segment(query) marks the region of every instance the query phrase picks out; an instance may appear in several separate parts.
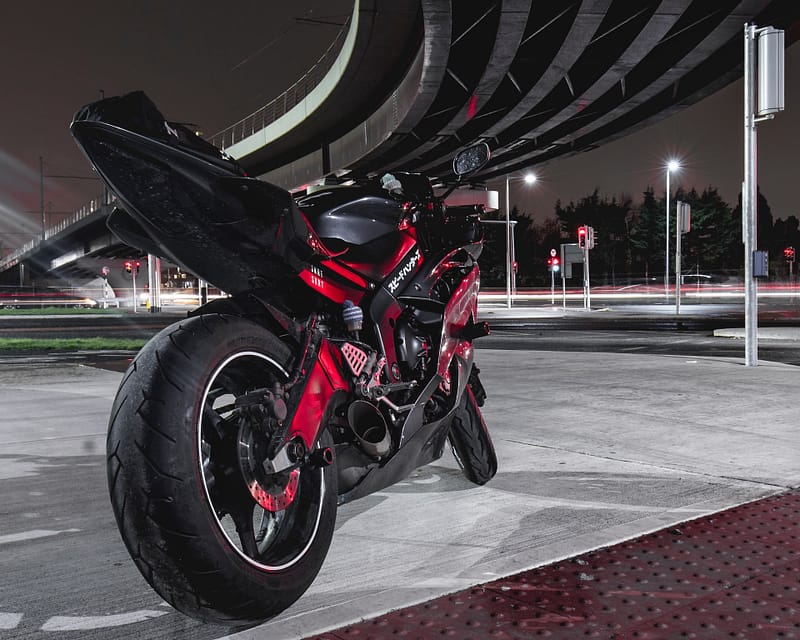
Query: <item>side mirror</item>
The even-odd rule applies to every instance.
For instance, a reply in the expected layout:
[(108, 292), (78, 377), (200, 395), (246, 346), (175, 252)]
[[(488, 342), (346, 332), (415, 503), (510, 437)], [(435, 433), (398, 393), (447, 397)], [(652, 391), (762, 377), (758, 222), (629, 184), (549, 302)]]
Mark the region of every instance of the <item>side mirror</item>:
[(453, 168), (454, 172), (459, 178), (459, 179), (476, 171), (485, 165), (490, 160), (490, 150), (487, 143), (484, 142), (465, 148), (456, 155), (453, 160)]

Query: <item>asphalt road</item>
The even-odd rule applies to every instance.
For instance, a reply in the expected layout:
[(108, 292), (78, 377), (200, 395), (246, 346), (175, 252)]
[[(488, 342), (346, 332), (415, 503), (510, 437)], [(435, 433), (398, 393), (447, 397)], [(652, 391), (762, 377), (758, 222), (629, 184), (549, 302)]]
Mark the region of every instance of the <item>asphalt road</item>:
[[(498, 328), (477, 343), (478, 348), (537, 351), (628, 353), (683, 355), (687, 356), (745, 358), (744, 340), (724, 337), (714, 337), (713, 330), (659, 329), (640, 322), (637, 329), (587, 329), (556, 327), (553, 322), (539, 326), (523, 326)], [(800, 366), (800, 341), (788, 340), (770, 340), (760, 339), (758, 347), (759, 360), (782, 363)]]
[[(745, 325), (741, 308), (719, 306), (713, 313), (677, 316), (659, 313), (609, 313), (601, 311), (574, 315), (492, 321), (492, 334), (475, 342), (479, 348), (556, 351), (667, 354), (702, 356), (744, 357), (744, 340), (713, 337), (713, 329)], [(0, 337), (86, 337), (149, 338), (164, 327), (186, 316), (182, 313), (164, 314), (122, 313), (113, 315), (21, 316), (0, 316)], [(759, 359), (800, 365), (800, 341), (784, 340), (759, 340)], [(759, 318), (759, 327), (799, 326), (800, 322), (797, 310), (783, 305), (764, 306)], [(113, 354), (105, 354), (95, 359), (108, 363), (114, 360)], [(114, 364), (117, 369), (126, 364)], [(84, 353), (80, 358), (91, 358)]]
[(482, 488), (469, 484), (461, 475), (451, 455), (416, 472), (406, 481), (340, 509), (334, 541), (323, 570), (306, 595), (273, 622), (246, 632), (198, 623), (170, 609), (146, 584), (127, 555), (113, 520), (106, 489), (105, 432), (111, 401), (122, 374), (45, 356), (3, 364), (0, 374), (0, 638), (51, 640), (139, 638), (210, 639), (235, 635), (238, 640), (290, 640), (336, 626), (645, 533), (796, 485), (798, 449), (795, 411), (785, 402), (797, 389), (797, 368), (769, 364), (752, 371), (726, 360), (632, 354), (525, 352), (481, 348), (476, 355), (489, 396), (484, 410), (502, 465), (497, 477)]
[(0, 315), (0, 336), (8, 338), (65, 338), (88, 337), (128, 338), (149, 338), (165, 326), (185, 316), (185, 314), (158, 314), (140, 313), (136, 314), (122, 312), (110, 314), (100, 314), (80, 313), (64, 315)]
[[(762, 438), (765, 425), (794, 425), (794, 414), (769, 417), (794, 388), (795, 368), (762, 366), (743, 377), (727, 362), (710, 360), (703, 366), (674, 356), (743, 356), (743, 341), (713, 337), (712, 330), (737, 318), (624, 318), (600, 314), (496, 324), (493, 334), (479, 341), (477, 357), (492, 399), (485, 409), (504, 467), (498, 479), (479, 489), (463, 481), (451, 457), (419, 472), (408, 482), (345, 506), (340, 512), (334, 546), (323, 574), (296, 607), (267, 630), (247, 632), (246, 638), (297, 637), (320, 620), (359, 618), (398, 598), (416, 599), (483, 579), (499, 569), (485, 560), (492, 557), (510, 571), (516, 554), (541, 562), (611, 541), (620, 527), (634, 535), (645, 525), (653, 528), (760, 495), (788, 482), (774, 473), (774, 460), (784, 451), (793, 469), (796, 458), (785, 435), (771, 455), (765, 442), (738, 441), (759, 415), (752, 438)], [(202, 640), (232, 635), (233, 629), (201, 624), (174, 612), (145, 584), (122, 545), (109, 507), (105, 470), (105, 428), (113, 395), (128, 359), (118, 354), (90, 357), (85, 354), (0, 357), (0, 638), (168, 638)], [(150, 316), (68, 317), (1, 320), (0, 336), (13, 328), (38, 332), (97, 331), (147, 337), (178, 317)], [(670, 429), (657, 429), (662, 412), (670, 425), (699, 424), (695, 439), (705, 442), (702, 455), (672, 438)], [(800, 348), (789, 341), (773, 344), (761, 341), (761, 359), (800, 364)], [(720, 434), (741, 416), (735, 441), (725, 436), (718, 455), (708, 442), (710, 425), (726, 410), (716, 427)], [(592, 427), (585, 431), (586, 408), (575, 402), (577, 385), (592, 397)], [(747, 400), (752, 372), (754, 388), (766, 391), (762, 408)], [(751, 460), (748, 453), (759, 450), (765, 461)], [(597, 490), (600, 507), (586, 495)], [(741, 398), (743, 409), (729, 410)], [(657, 406), (670, 398), (666, 412)], [(640, 354), (660, 354), (655, 361)]]

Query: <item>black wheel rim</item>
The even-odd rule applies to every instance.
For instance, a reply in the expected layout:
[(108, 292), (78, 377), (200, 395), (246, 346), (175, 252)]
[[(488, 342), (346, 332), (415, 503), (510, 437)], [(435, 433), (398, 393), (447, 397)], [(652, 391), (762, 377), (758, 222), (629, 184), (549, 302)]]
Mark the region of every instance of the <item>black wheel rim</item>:
[(323, 469), (306, 465), (299, 470), (299, 481), (294, 501), (283, 510), (274, 512), (263, 509), (250, 494), (238, 462), (237, 448), (240, 415), (234, 404), (236, 398), (249, 391), (285, 381), (289, 375), (269, 355), (253, 351), (243, 351), (231, 355), (218, 365), (209, 378), (203, 393), (197, 428), (200, 469), (206, 497), (216, 525), (230, 546), (249, 564), (267, 572), (287, 569), (303, 559), (314, 542), (320, 522), (326, 489)]

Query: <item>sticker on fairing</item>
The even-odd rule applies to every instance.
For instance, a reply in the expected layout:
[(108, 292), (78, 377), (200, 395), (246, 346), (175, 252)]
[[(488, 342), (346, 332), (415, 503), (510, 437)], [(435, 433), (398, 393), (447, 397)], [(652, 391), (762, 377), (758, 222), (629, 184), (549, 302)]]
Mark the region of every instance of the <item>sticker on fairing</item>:
[(394, 294), (407, 276), (411, 274), (416, 266), (420, 261), (422, 256), (418, 247), (415, 252), (408, 261), (392, 279), (388, 281), (387, 286), (390, 293)]

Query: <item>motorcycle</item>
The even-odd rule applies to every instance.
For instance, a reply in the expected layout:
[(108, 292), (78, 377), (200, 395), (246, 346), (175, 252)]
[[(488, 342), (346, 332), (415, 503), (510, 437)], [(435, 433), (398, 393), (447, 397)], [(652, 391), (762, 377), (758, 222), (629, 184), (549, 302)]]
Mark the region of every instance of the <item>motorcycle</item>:
[[(448, 440), (465, 477), (481, 486), (498, 470), (495, 449), (480, 410), (486, 395), (473, 360), (473, 341), (489, 332), (488, 325), (477, 321), (478, 262), (483, 242), (480, 207), (446, 207), (425, 176), (401, 171), (349, 184), (316, 187), (296, 199), (284, 189), (248, 176), (235, 161), (179, 123), (168, 122), (142, 92), (94, 102), (78, 111), (71, 125), (72, 135), (117, 201), (106, 225), (127, 245), (164, 258), (220, 288), (228, 296), (207, 303), (153, 337), (134, 358), (121, 382), (109, 418), (107, 469), (110, 496), (118, 527), (133, 561), (156, 592), (176, 609), (205, 621), (248, 625), (273, 617), (297, 601), (318, 574), (331, 541), (338, 506), (388, 487), (443, 455)], [(483, 143), (463, 149), (453, 160), (459, 181), (488, 162), (489, 147)]]

